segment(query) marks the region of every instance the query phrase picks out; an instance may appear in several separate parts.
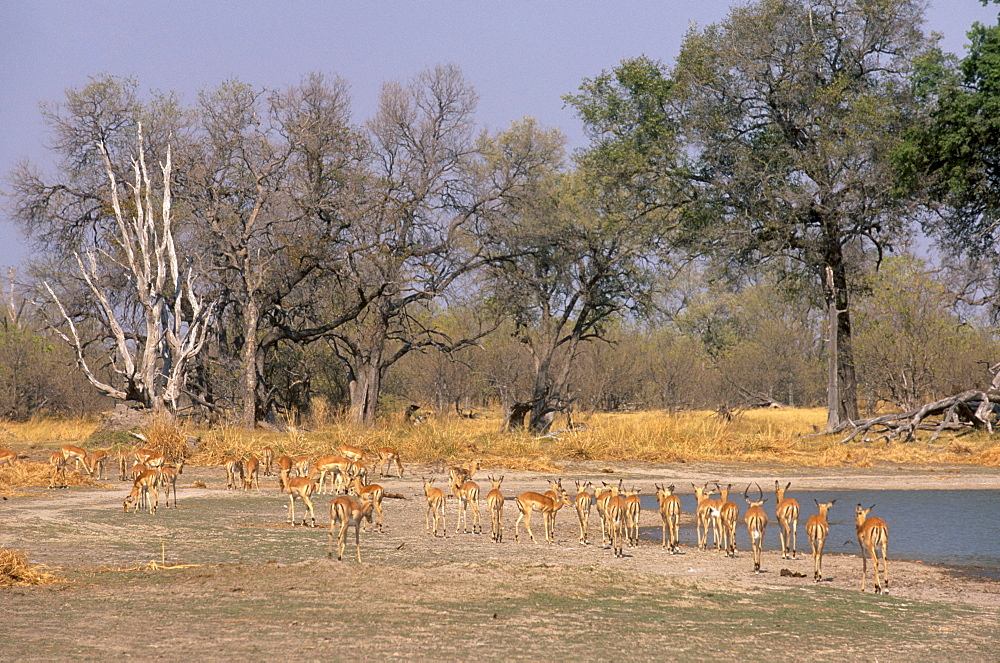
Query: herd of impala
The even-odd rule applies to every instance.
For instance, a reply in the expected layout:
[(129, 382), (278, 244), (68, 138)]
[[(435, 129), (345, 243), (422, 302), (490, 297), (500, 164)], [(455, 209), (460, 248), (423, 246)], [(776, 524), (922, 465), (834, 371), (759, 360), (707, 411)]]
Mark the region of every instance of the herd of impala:
[[(368, 482), (369, 470), (363, 449), (342, 444), (337, 455), (294, 459), (286, 455), (276, 457), (272, 448), (264, 447), (261, 461), (255, 456), (226, 458), (227, 488), (248, 490), (259, 485), (259, 474), (272, 475), (274, 466), (278, 468), (280, 490), (289, 496), (288, 522), (295, 523), (295, 500), (300, 499), (314, 528), (316, 524), (312, 494), (337, 493), (330, 505), (329, 557), (337, 530), (338, 560), (343, 558), (347, 530), (353, 526), (358, 560), (361, 561), (359, 528), (370, 523), (381, 532), (385, 491), (381, 485)], [(518, 512), (513, 537), (519, 543), (521, 522), (532, 542), (536, 542), (530, 523), (536, 510), (543, 519), (545, 541), (554, 544), (556, 517), (562, 506), (574, 506), (579, 520), (579, 543), (590, 544), (590, 514), (595, 505), (601, 524), (602, 546), (611, 548), (616, 557), (624, 556), (624, 546), (638, 547), (641, 506), (638, 489), (625, 490), (622, 481), (597, 488), (590, 482), (577, 482), (573, 496), (555, 479), (544, 493), (522, 492), (513, 500)], [(120, 480), (133, 479), (133, 488), (124, 501), (124, 510), (145, 508), (154, 514), (158, 505), (157, 490), (163, 490), (167, 507), (172, 487), (176, 506), (176, 479), (183, 469), (183, 458), (172, 461), (146, 448), (118, 454)], [(735, 558), (739, 505), (728, 498), (732, 485), (707, 484), (692, 485), (697, 501), (697, 548), (708, 550), (710, 534), (715, 548)], [(873, 563), (875, 593), (888, 587), (887, 561), (888, 527), (883, 519), (868, 515), (873, 507), (865, 509), (859, 503), (855, 511), (855, 525), (862, 558), (862, 592), (866, 586), (868, 558)], [(472, 512), (471, 532), (482, 533), (479, 486), (473, 479), (481, 464), (477, 462), (448, 468), (448, 488), (457, 503), (457, 531), (469, 532), (468, 511)], [(67, 444), (51, 454), (50, 488), (66, 486), (65, 470), (69, 462), (102, 479), (108, 454), (100, 449), (91, 453), (81, 448)], [(783, 559), (795, 558), (800, 507), (798, 501), (785, 495), (791, 485), (775, 482), (775, 516), (779, 529)], [(662, 547), (673, 553), (680, 552), (679, 535), (681, 503), (672, 486), (654, 484), (662, 523)], [(763, 506), (766, 501), (758, 484), (756, 499), (751, 499), (749, 484), (743, 494), (747, 508), (743, 518), (750, 541), (754, 571), (760, 573), (762, 544), (769, 518)], [(836, 501), (820, 503), (814, 499), (818, 512), (809, 517), (804, 528), (812, 551), (815, 582), (822, 580), (822, 553), (829, 529), (827, 514)], [(426, 533), (446, 537), (446, 490), (436, 486), (434, 477), (422, 480), (427, 507)], [(502, 491), (503, 476), (488, 478), (492, 487), (485, 497), (490, 514), (492, 541), (503, 542), (503, 512), (506, 499)], [(398, 478), (404, 474), (399, 453), (392, 447), (378, 448), (378, 471), (382, 478), (394, 465)], [(13, 465), (18, 458), (12, 450), (0, 448), (0, 466)]]

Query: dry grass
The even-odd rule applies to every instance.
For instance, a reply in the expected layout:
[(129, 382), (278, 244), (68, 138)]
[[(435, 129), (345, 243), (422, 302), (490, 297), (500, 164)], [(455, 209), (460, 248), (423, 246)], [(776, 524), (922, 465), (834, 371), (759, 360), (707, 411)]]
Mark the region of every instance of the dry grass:
[[(0, 468), (0, 496), (10, 497), (22, 494), (18, 489), (36, 487), (46, 487), (50, 484), (51, 466), (46, 463), (27, 461), (22, 460), (13, 465)], [(80, 471), (66, 469), (66, 484), (71, 487), (104, 487), (106, 486)]]
[(30, 566), (26, 553), (20, 551), (0, 548), (0, 586), (25, 585), (38, 585), (62, 582), (61, 578), (45, 570), (44, 566)]
[[(928, 435), (911, 444), (856, 441), (840, 445), (838, 436), (809, 436), (825, 426), (826, 409), (766, 409), (747, 411), (728, 421), (710, 411), (607, 413), (577, 416), (576, 421), (586, 426), (538, 437), (522, 432), (515, 434), (499, 433), (501, 421), (499, 413), (487, 413), (470, 420), (451, 416), (431, 417), (421, 426), (406, 425), (397, 418), (364, 430), (325, 415), (313, 424), (324, 424), (311, 430), (290, 427), (284, 432), (250, 431), (232, 426), (208, 430), (184, 429), (165, 421), (155, 421), (144, 431), (149, 442), (144, 444), (170, 457), (188, 453), (187, 442), (192, 436), (201, 438), (193, 462), (218, 465), (227, 457), (260, 456), (264, 445), (291, 456), (335, 454), (339, 445), (348, 444), (366, 449), (374, 462), (377, 448), (388, 445), (397, 449), (405, 462), (450, 464), (479, 458), (486, 467), (501, 466), (519, 470), (554, 471), (566, 460), (673, 462), (707, 462), (730, 461), (783, 463), (807, 466), (871, 466), (878, 463), (921, 464), (937, 463), (1000, 466), (1000, 445), (995, 437), (982, 433), (941, 436), (933, 446), (926, 443)], [(58, 421), (58, 427), (84, 436), (90, 432), (89, 423)], [(21, 440), (33, 430), (47, 431), (49, 440), (54, 429), (36, 421), (31, 428), (19, 428), (14, 436)], [(558, 420), (554, 428), (566, 425)]]
[(79, 442), (88, 438), (98, 426), (100, 422), (95, 418), (47, 418), (37, 417), (25, 422), (3, 422), (3, 433), (8, 441), (56, 442), (61, 443)]

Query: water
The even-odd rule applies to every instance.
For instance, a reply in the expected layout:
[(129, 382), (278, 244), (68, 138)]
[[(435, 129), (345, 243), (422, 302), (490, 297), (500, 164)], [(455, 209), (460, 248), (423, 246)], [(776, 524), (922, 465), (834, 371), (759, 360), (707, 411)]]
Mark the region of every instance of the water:
[[(805, 533), (805, 523), (811, 515), (818, 512), (814, 499), (822, 503), (837, 500), (827, 515), (830, 529), (823, 552), (858, 554), (859, 550), (854, 527), (855, 505), (876, 506), (869, 515), (883, 517), (889, 528), (889, 558), (963, 567), (983, 567), (981, 574), (1000, 579), (1000, 490), (885, 490), (881, 491), (792, 491), (788, 494), (800, 502), (797, 550), (808, 555), (810, 549)], [(779, 530), (774, 515), (775, 495), (769, 491), (764, 507), (769, 519), (764, 544), (765, 550), (780, 550)], [(749, 550), (749, 541), (743, 521), (746, 505), (741, 494), (733, 494), (730, 499), (740, 505), (741, 514), (737, 531), (737, 545), (742, 550)], [(697, 543), (695, 527), (681, 527), (681, 542), (692, 547)], [(684, 513), (695, 513), (696, 503), (694, 495), (680, 495)], [(658, 510), (655, 495), (642, 495), (643, 509)], [(644, 527), (643, 535), (659, 541), (661, 529)]]

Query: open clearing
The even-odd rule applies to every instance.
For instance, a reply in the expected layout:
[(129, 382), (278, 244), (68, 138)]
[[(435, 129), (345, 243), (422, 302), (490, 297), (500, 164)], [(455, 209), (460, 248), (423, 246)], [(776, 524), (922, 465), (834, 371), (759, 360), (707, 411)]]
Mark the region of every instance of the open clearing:
[[(285, 525), (287, 497), (279, 494), (274, 478), (264, 478), (261, 491), (227, 491), (222, 468), (187, 467), (179, 483), (180, 506), (148, 514), (123, 514), (124, 483), (108, 481), (109, 489), (34, 490), (1, 503), (0, 546), (26, 550), (32, 563), (53, 566), (68, 582), (41, 587), (0, 587), (0, 647), (5, 659), (49, 659), (118, 657), (227, 660), (243, 657), (302, 660), (328, 658), (513, 659), (769, 659), (779, 657), (816, 660), (995, 660), (1000, 657), (1000, 584), (954, 576), (936, 567), (893, 560), (890, 546), (890, 595), (860, 593), (860, 558), (849, 555), (824, 557), (825, 582), (811, 582), (812, 563), (800, 522), (798, 560), (782, 560), (775, 550), (764, 550), (763, 574), (754, 575), (742, 525), (737, 559), (695, 550), (685, 535), (682, 555), (668, 555), (659, 545), (659, 514), (644, 510), (642, 527), (657, 527), (621, 560), (602, 547), (596, 511), (591, 516), (591, 546), (579, 546), (577, 517), (570, 506), (558, 513), (556, 544), (514, 542), (515, 496), (523, 490), (544, 491), (549, 475), (484, 469), (476, 478), (487, 492), (486, 474), (505, 474), (505, 543), (491, 543), (484, 499), (484, 535), (455, 534), (456, 504), (448, 500), (448, 537), (434, 538), (424, 534), (425, 505), (420, 477), (435, 474), (443, 484), (442, 468), (414, 466), (404, 479), (386, 478), (381, 484), (408, 499), (385, 499), (385, 533), (361, 533), (363, 563), (357, 564), (351, 539), (342, 562), (326, 560), (330, 496), (315, 496), (318, 529)], [(690, 482), (791, 480), (796, 490), (870, 488), (999, 488), (1000, 472), (994, 468), (800, 468), (704, 465), (594, 464), (568, 464), (561, 475), (568, 488), (574, 479), (607, 480), (622, 477), (652, 493), (652, 482), (671, 482), (690, 493)], [(542, 519), (535, 513), (533, 528), (542, 541)], [(785, 567), (808, 578), (780, 577)]]

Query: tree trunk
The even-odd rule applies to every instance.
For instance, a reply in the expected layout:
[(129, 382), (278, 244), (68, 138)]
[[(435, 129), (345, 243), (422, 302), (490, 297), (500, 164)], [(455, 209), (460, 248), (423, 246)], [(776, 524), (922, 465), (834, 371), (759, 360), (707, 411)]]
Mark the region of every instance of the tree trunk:
[(834, 429), (842, 423), (857, 420), (859, 416), (857, 401), (857, 385), (852, 346), (852, 336), (847, 286), (845, 272), (838, 256), (836, 268), (828, 264), (826, 268), (826, 296), (829, 308), (828, 387), (828, 429)]
[(363, 362), (352, 371), (353, 375), (349, 381), (350, 399), (350, 418), (353, 423), (368, 427), (374, 424), (381, 382), (381, 370), (376, 359)]
[(257, 335), (259, 324), (259, 309), (256, 300), (251, 295), (248, 299), (244, 314), (245, 327), (244, 331), (245, 337), (241, 357), (243, 373), (242, 398), (242, 423), (246, 429), (251, 430), (255, 428), (256, 422), (258, 375), (257, 377)]

